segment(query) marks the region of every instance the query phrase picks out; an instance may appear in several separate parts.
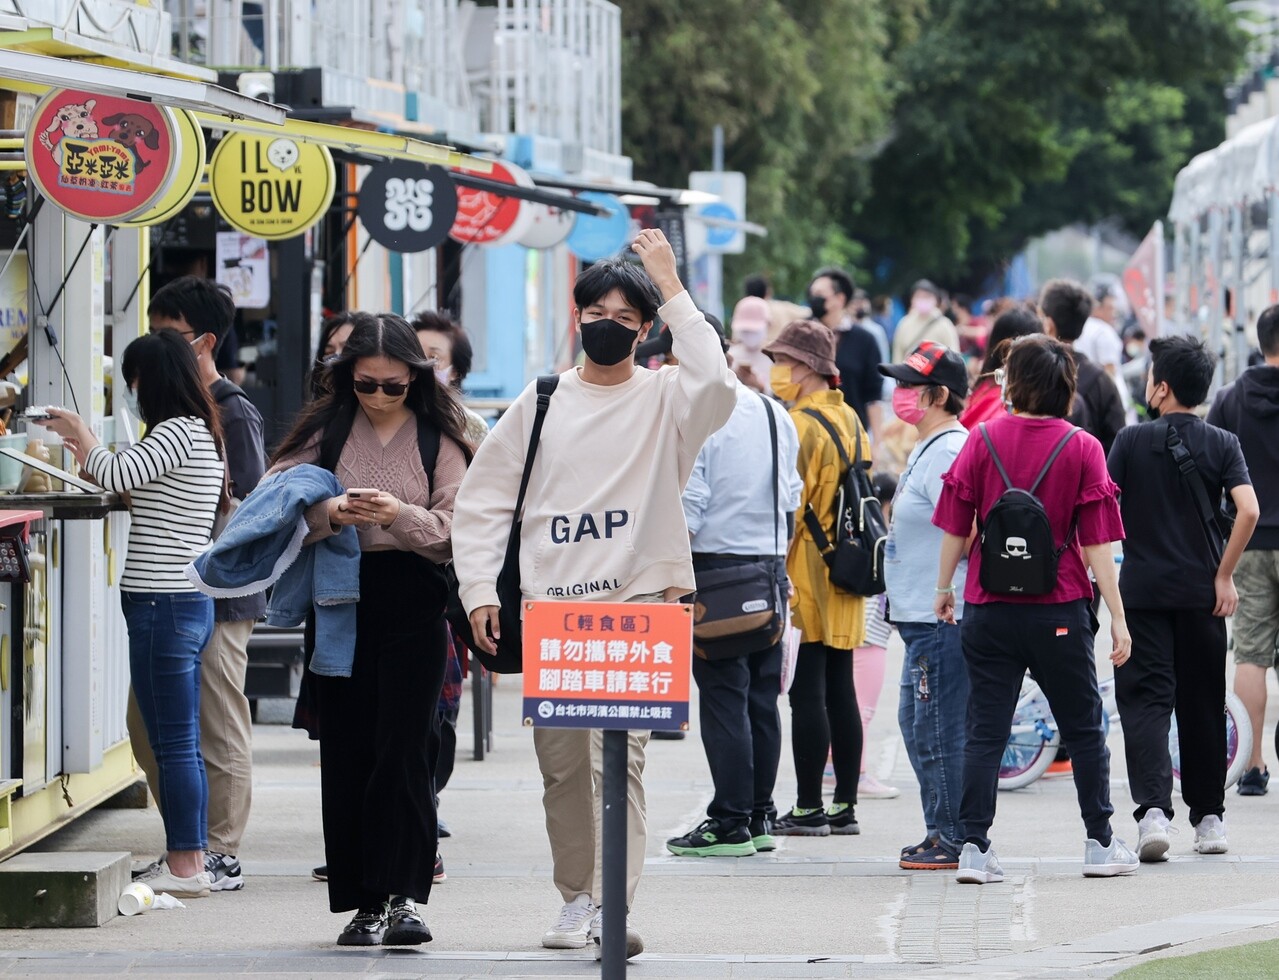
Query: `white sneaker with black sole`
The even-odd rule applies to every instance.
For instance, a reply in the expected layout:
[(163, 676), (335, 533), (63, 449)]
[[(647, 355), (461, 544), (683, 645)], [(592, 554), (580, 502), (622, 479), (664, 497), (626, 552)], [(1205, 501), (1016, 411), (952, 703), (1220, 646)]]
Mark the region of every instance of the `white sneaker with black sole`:
[(596, 913), (596, 908), (588, 895), (579, 895), (571, 902), (564, 904), (556, 921), (542, 938), (542, 947), (552, 949), (581, 949), (586, 947), (590, 939), (590, 932), (592, 920)]
[(1213, 815), (1207, 815), (1195, 827), (1195, 848), (1198, 853), (1207, 855), (1224, 854), (1228, 852), (1228, 843), (1224, 818)]
[(1137, 851), (1140, 862), (1148, 863), (1166, 861), (1171, 844), (1170, 838), (1171, 822), (1161, 809), (1150, 809), (1138, 823), (1138, 834)]
[(212, 880), (211, 890), (216, 892), (221, 891), (231, 891), (244, 889), (245, 881), (240, 863), (237, 857), (218, 852), (206, 851), (204, 859), (205, 870), (210, 876)]

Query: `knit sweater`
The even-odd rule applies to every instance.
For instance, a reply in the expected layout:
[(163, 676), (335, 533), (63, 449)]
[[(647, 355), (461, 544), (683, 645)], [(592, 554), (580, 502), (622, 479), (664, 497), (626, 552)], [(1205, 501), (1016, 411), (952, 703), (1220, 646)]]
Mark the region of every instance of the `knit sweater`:
[[(334, 475), (345, 489), (370, 488), (390, 493), (401, 501), (400, 512), (390, 527), (357, 528), (361, 551), (397, 550), (412, 551), (438, 563), (449, 560), (452, 551), (450, 539), (453, 521), (453, 505), (467, 467), (461, 448), (450, 438), (442, 437), (433, 477), (433, 491), (428, 499), (428, 480), (422, 465), (415, 419), (407, 420), (384, 447), (365, 413), (357, 410), (350, 434), (340, 455)], [(305, 515), (310, 531), (304, 542), (310, 544), (337, 532), (329, 523), (326, 500), (309, 508)], [(318, 463), (319, 445), (318, 437), (303, 451), (276, 464), (271, 473), (303, 463)]]
[[(685, 291), (661, 307), (660, 314), (670, 328), (678, 366), (652, 371), (640, 367), (622, 384), (602, 387), (584, 382), (578, 368), (564, 373), (550, 402), (527, 493), (521, 535), (521, 581), (525, 597), (619, 602), (673, 588), (692, 593), (695, 588), (689, 539), (680, 497), (704, 441), (728, 420), (735, 406), (737, 384), (715, 333)], [(496, 582), (503, 560), (536, 406), (536, 387), (530, 384), (502, 417), (479, 449), (459, 495), (453, 528), (455, 564), (465, 610), (499, 604)]]

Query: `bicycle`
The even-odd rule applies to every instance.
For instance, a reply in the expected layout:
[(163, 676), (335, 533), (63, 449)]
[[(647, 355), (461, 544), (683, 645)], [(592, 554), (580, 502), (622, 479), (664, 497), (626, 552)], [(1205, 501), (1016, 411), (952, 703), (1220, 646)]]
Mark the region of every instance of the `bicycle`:
[[(998, 785), (1001, 790), (1019, 789), (1030, 785), (1044, 774), (1056, 756), (1061, 739), (1046, 698), (1036, 682), (1028, 674), (1015, 710), (1008, 743), (1000, 764)], [(1226, 789), (1235, 784), (1242, 775), (1251, 754), (1253, 738), (1249, 719), (1242, 703), (1233, 692), (1227, 691), (1223, 711), (1226, 728), (1227, 758)], [(1103, 704), (1103, 731), (1108, 734), (1111, 723), (1120, 721), (1114, 691), (1114, 676), (1098, 682)], [(1175, 715), (1170, 721), (1169, 750), (1172, 761), (1174, 791), (1180, 792), (1180, 758), (1178, 730)], [(1279, 731), (1275, 742), (1279, 752)]]

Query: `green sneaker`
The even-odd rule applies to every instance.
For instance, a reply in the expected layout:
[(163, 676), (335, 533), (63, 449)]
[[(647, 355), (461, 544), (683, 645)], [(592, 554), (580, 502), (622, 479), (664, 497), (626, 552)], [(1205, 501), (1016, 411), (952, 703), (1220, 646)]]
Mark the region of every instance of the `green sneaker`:
[(687, 834), (667, 841), (667, 849), (674, 855), (703, 857), (716, 856), (751, 856), (757, 851), (749, 829), (743, 826), (725, 830), (714, 819), (709, 819)]
[(776, 850), (777, 844), (772, 832), (772, 820), (767, 817), (756, 817), (750, 822), (749, 829), (756, 852), (766, 852)]

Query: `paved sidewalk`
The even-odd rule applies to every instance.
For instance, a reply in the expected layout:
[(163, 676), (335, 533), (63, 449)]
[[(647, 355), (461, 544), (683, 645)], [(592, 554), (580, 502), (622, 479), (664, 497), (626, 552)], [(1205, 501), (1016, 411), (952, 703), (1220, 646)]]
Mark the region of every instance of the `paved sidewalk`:
[[(858, 808), (860, 837), (782, 838), (777, 853), (737, 859), (680, 859), (665, 853), (664, 840), (700, 821), (711, 787), (699, 739), (652, 742), (648, 758), (649, 844), (645, 875), (632, 917), (648, 948), (632, 967), (636, 977), (933, 977), (978, 973), (998, 977), (1103, 977), (1148, 958), (1279, 936), (1279, 847), (1274, 842), (1279, 796), (1227, 799), (1231, 854), (1209, 858), (1192, 853), (1193, 832), (1179, 812), (1172, 860), (1124, 879), (1086, 880), (1080, 874), (1084, 837), (1069, 779), (1044, 779), (1023, 791), (1001, 794), (993, 837), (1008, 876), (999, 886), (959, 886), (949, 874), (899, 871), (895, 853), (922, 835), (917, 792), (895, 729), (896, 678), (902, 650), (894, 639), (886, 687), (869, 734), (870, 769), (903, 791), (899, 799), (864, 801)], [(0, 932), (0, 976), (89, 976), (137, 975), (441, 977), (595, 976), (599, 969), (588, 951), (549, 952), (538, 944), (561, 901), (552, 886), (531, 735), (519, 723), (518, 678), (503, 678), (496, 691), (496, 746), (483, 762), (472, 761), (469, 715), (462, 715), (458, 768), (442, 799), (441, 814), (455, 833), (441, 845), (449, 879), (434, 891), (427, 915), (437, 940), (421, 950), (338, 950), (332, 942), (347, 917), (328, 913), (325, 886), (310, 879), (310, 868), (322, 862), (317, 746), (282, 724), (255, 727), (254, 815), (242, 851), (247, 888), (188, 903), (188, 909), (117, 919), (101, 929)], [(39, 849), (130, 850), (140, 858), (162, 849), (160, 819), (150, 811), (96, 811), (42, 844)], [(1121, 731), (1111, 731), (1112, 773), (1118, 835), (1136, 838), (1124, 775)], [(793, 803), (794, 783), (788, 741), (778, 788), (779, 807)], [(286, 705), (263, 703), (264, 714), (284, 718)]]

